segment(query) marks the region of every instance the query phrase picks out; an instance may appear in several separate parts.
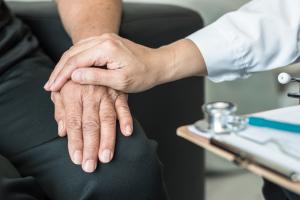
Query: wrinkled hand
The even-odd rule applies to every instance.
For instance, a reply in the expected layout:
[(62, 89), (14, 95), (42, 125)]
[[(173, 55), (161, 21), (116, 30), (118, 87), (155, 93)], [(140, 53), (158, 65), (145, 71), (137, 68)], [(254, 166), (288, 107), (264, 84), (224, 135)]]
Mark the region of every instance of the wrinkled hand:
[(68, 147), (71, 160), (78, 165), (82, 165), (83, 170), (89, 173), (93, 172), (97, 168), (98, 158), (103, 163), (109, 163), (113, 157), (116, 137), (116, 120), (119, 119), (121, 130), (124, 136), (131, 136), (133, 129), (132, 122), (132, 117), (127, 102), (127, 95), (105, 87), (100, 86), (80, 85), (69, 80), (62, 88), (60, 92), (53, 92), (51, 98), (55, 105), (55, 118), (58, 124), (59, 134), (62, 137), (67, 135), (68, 139)]
[[(104, 35), (86, 40), (74, 46), (66, 52), (55, 68), (48, 81), (45, 86), (45, 89), (49, 91), (58, 91), (64, 84), (68, 80), (72, 77), (72, 80), (80, 84), (101, 85), (110, 87), (125, 92), (137, 92), (145, 90), (167, 81), (169, 75), (171, 78), (173, 71), (168, 69), (167, 65), (170, 65), (172, 56), (169, 50), (167, 51), (163, 48), (153, 49), (139, 45), (116, 35), (110, 34), (104, 34)], [(163, 57), (169, 57), (165, 63), (163, 61)]]

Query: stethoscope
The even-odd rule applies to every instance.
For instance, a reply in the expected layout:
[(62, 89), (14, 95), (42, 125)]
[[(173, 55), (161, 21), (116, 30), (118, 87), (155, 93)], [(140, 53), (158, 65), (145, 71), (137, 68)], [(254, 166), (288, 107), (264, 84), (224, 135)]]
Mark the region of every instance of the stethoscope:
[(205, 115), (204, 121), (203, 119), (195, 123), (194, 125), (197, 130), (203, 133), (206, 133), (213, 137), (223, 135), (227, 135), (231, 134), (244, 139), (260, 145), (265, 145), (269, 143), (275, 144), (283, 153), (287, 155), (295, 158), (300, 160), (300, 155), (296, 154), (291, 150), (284, 147), (284, 141), (279, 141), (272, 139), (267, 140), (262, 142), (257, 140), (252, 139), (239, 133), (245, 130), (248, 126), (248, 118), (246, 117), (236, 115), (237, 107), (236, 105), (230, 102), (212, 102), (205, 104), (202, 108)]
[[(222, 101), (212, 102), (203, 105), (202, 108), (205, 116), (204, 120), (201, 120), (195, 123), (195, 127), (200, 131), (204, 133), (217, 134), (223, 134), (236, 133), (241, 131), (247, 128), (248, 120), (246, 117), (236, 115), (237, 107), (234, 103)], [(300, 78), (296, 78), (287, 73), (280, 73), (278, 76), (278, 82), (281, 84), (287, 84), (293, 82), (300, 82)], [(288, 97), (297, 98), (300, 100), (300, 89), (298, 93), (288, 93)]]
[(195, 127), (200, 131), (204, 133), (208, 133), (213, 135), (218, 134), (229, 134), (233, 132), (239, 132), (243, 130), (247, 127), (247, 121), (245, 117), (238, 116), (236, 115), (237, 107), (236, 105), (230, 102), (225, 102), (219, 101), (217, 102), (213, 102), (205, 104), (202, 107), (205, 116), (204, 120), (201, 120), (195, 123)]
[[(249, 122), (247, 117), (241, 116), (236, 115), (237, 107), (234, 103), (230, 102), (222, 101), (218, 101), (216, 102), (212, 102), (204, 104), (202, 108), (205, 118), (195, 123), (194, 126), (197, 130), (210, 135), (215, 136), (225, 134), (234, 134), (240, 137), (244, 137), (238, 133), (244, 130), (248, 127), (248, 122)], [(281, 73), (278, 77), (279, 83), (283, 84), (287, 84), (293, 82), (300, 82), (300, 78), (295, 78), (286, 73)], [(300, 159), (299, 155), (294, 155), (293, 152), (290, 152), (282, 148), (282, 144), (272, 140), (268, 140), (263, 143), (273, 143), (277, 145), (283, 152), (298, 159)], [(288, 93), (288, 96), (294, 98), (300, 98), (300, 93)], [(251, 141), (257, 143), (257, 141)], [(248, 137), (244, 139), (249, 139)]]

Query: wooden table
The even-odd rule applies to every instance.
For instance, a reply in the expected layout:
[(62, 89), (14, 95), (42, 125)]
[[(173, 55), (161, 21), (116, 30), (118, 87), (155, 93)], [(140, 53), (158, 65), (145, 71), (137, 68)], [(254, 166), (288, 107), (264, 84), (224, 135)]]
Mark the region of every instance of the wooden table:
[(256, 163), (251, 162), (248, 160), (242, 159), (237, 155), (226, 150), (216, 146), (210, 143), (209, 139), (200, 136), (193, 133), (189, 131), (188, 126), (184, 126), (177, 129), (177, 135), (213, 153), (216, 155), (236, 164), (241, 167), (270, 181), (300, 195), (300, 182), (293, 182), (287, 178), (267, 168)]

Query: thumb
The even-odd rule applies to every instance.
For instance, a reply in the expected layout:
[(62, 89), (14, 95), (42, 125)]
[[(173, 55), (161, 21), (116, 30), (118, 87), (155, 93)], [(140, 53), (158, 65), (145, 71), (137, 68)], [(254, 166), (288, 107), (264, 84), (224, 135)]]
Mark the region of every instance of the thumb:
[(78, 69), (73, 72), (71, 77), (73, 81), (78, 83), (80, 84), (97, 85), (106, 86), (111, 88), (116, 89), (120, 87), (119, 82), (117, 77), (119, 73), (115, 70), (104, 69), (96, 68), (81, 68), (79, 69)]

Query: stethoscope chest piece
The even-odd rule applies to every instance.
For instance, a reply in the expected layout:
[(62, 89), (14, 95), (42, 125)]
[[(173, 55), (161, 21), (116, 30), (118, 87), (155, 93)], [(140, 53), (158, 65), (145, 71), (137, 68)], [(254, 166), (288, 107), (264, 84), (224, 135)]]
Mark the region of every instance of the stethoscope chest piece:
[(237, 108), (233, 103), (229, 102), (213, 102), (203, 105), (202, 109), (205, 115), (205, 119), (199, 121), (195, 123), (196, 128), (200, 131), (203, 132), (215, 134), (228, 134), (233, 132), (237, 132), (241, 131), (245, 129), (247, 125), (246, 118), (235, 115)]

